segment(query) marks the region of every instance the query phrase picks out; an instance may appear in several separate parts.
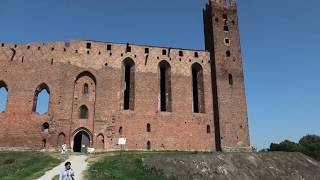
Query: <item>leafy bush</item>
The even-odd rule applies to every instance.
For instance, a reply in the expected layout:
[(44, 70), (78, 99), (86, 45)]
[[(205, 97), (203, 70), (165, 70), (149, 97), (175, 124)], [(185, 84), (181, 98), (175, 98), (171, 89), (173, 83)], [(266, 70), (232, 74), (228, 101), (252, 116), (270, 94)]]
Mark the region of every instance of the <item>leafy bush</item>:
[(290, 140), (286, 140), (280, 143), (281, 144), (271, 143), (270, 147), (270, 151), (278, 151), (295, 152), (301, 152), (301, 148), (302, 149), (300, 145), (294, 142), (288, 141)]
[(305, 154), (317, 160), (320, 160), (320, 136), (314, 135), (306, 135), (299, 140), (299, 143), (292, 142), (288, 140), (285, 140), (278, 144), (276, 143), (271, 143), (269, 148), (268, 151), (276, 151), (295, 152), (300, 152)]
[(299, 142), (300, 145), (304, 147), (303, 148), (301, 152), (318, 160), (320, 160), (320, 136), (314, 135), (308, 135), (303, 137), (302, 137)]

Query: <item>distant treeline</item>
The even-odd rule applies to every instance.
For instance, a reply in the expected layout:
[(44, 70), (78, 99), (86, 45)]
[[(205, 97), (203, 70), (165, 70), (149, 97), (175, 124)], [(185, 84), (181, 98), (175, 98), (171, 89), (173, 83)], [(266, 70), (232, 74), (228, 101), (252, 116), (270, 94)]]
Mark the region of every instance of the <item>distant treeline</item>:
[(300, 139), (298, 143), (292, 142), (288, 140), (285, 140), (279, 143), (280, 144), (275, 143), (271, 143), (269, 149), (264, 149), (260, 151), (276, 151), (295, 152), (300, 152), (309, 156), (317, 160), (320, 160), (320, 136), (316, 135), (306, 135)]

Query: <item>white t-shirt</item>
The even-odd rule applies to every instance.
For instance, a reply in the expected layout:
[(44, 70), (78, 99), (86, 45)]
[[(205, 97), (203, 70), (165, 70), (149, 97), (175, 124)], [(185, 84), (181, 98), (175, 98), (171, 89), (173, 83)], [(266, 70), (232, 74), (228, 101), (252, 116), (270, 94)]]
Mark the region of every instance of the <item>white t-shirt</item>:
[(65, 169), (61, 170), (59, 177), (59, 180), (74, 180), (74, 171), (71, 169), (68, 170), (64, 168)]

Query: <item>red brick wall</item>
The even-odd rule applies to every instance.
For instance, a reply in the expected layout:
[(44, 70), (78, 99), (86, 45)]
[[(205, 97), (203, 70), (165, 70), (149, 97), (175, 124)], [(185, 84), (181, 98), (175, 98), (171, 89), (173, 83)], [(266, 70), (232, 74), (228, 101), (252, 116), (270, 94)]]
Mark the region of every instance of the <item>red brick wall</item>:
[[(213, 120), (210, 59), (208, 52), (198, 51), (199, 57), (194, 57), (194, 50), (182, 50), (184, 55), (180, 58), (178, 49), (170, 49), (170, 55), (162, 55), (163, 48), (131, 45), (131, 52), (126, 52), (126, 45), (110, 43), (112, 47), (111, 51), (107, 50), (107, 43), (91, 42), (91, 48), (87, 49), (85, 41), (72, 41), (68, 43), (56, 42), (45, 44), (27, 44), (23, 45), (5, 44), (0, 49), (0, 79), (6, 83), (9, 90), (7, 107), (5, 112), (0, 114), (0, 147), (6, 147), (40, 149), (43, 145), (42, 139), (46, 139), (48, 149), (57, 148), (59, 134), (64, 132), (66, 143), (70, 146), (73, 142), (73, 138), (78, 129), (84, 128), (89, 133), (93, 147), (106, 150), (115, 150), (121, 148), (116, 144), (119, 137), (119, 126), (123, 127), (123, 136), (127, 138), (127, 145), (123, 148), (134, 150), (146, 150), (147, 141), (151, 141), (151, 149), (158, 150), (200, 150), (211, 151), (215, 149), (215, 140), (213, 128)], [(123, 74), (122, 61), (129, 56), (135, 63), (135, 77), (134, 110), (123, 110), (122, 87)], [(172, 101), (172, 112), (159, 112), (160, 104), (159, 100), (160, 94), (159, 69), (158, 62), (165, 60), (171, 65)], [(192, 80), (191, 65), (196, 62), (202, 65), (204, 76), (205, 113), (192, 113)], [(50, 98), (49, 113), (42, 115), (32, 112), (34, 93), (40, 83), (46, 83), (50, 90)], [(89, 118), (85, 120), (79, 119), (79, 107), (83, 104), (87, 104), (89, 111)], [(83, 97), (82, 89), (85, 82), (89, 83), (89, 97)], [(42, 133), (41, 125), (46, 122), (50, 123), (49, 134)], [(77, 77), (83, 72), (90, 72), (95, 80), (88, 76)], [(211, 133), (207, 135), (206, 126), (211, 125)], [(12, 52), (11, 47), (17, 52), (11, 62)], [(146, 130), (147, 123), (151, 124), (151, 133)], [(145, 55), (145, 48), (149, 48), (150, 53)]]
[[(205, 23), (206, 49), (211, 52), (212, 65), (213, 79), (213, 93), (217, 100), (214, 105), (215, 113), (215, 120), (219, 127), (219, 131), (217, 137), (220, 136), (220, 142), (222, 150), (240, 150), (249, 149), (250, 144), (249, 141), (248, 122), (246, 101), (244, 83), (243, 66), (240, 45), (240, 36), (239, 32), (237, 11), (236, 4), (232, 2), (231, 4), (227, 5), (223, 1), (215, 0), (211, 0), (210, 5), (207, 6), (204, 15)], [(229, 74), (231, 74), (233, 81), (232, 85), (229, 84)], [(226, 45), (224, 39), (229, 37), (230, 43)], [(228, 49), (230, 52), (230, 58), (225, 54)], [(228, 26), (229, 31), (225, 31), (224, 26)], [(227, 15), (227, 22), (222, 16)]]
[[(145, 150), (150, 140), (152, 150), (201, 150), (205, 151), (222, 150), (249, 150), (248, 124), (238, 23), (236, 7), (234, 3), (227, 5), (221, 0), (210, 0), (204, 12), (204, 26), (206, 51), (186, 50), (181, 49), (82, 41), (60, 42), (54, 42), (46, 44), (27, 44), (23, 45), (1, 44), (0, 51), (0, 80), (6, 83), (9, 91), (6, 111), (0, 114), (0, 148), (42, 149), (44, 140), (46, 140), (46, 149), (55, 149), (64, 142), (71, 148), (76, 133), (82, 130), (86, 131), (90, 137), (90, 146), (100, 150), (109, 151), (121, 149), (117, 143), (118, 137), (127, 137), (127, 143), (124, 148), (130, 150)], [(171, 103), (170, 112), (160, 112), (160, 78), (159, 63), (164, 60), (170, 64), (171, 88)], [(204, 113), (193, 113), (192, 72), (191, 66), (195, 63), (200, 63), (203, 74)], [(130, 78), (134, 78), (134, 89), (131, 110), (123, 110), (123, 90), (124, 72), (123, 61), (129, 57), (134, 63), (134, 72)], [(32, 112), (35, 90), (43, 82), (49, 87), (50, 93), (49, 113), (42, 115)], [(84, 104), (89, 108), (89, 119), (79, 119), (79, 107)], [(46, 122), (50, 123), (49, 133), (45, 134), (41, 130), (41, 125)], [(89, 96), (83, 96), (83, 83), (89, 83)], [(233, 78), (233, 84), (229, 85), (229, 73)], [(229, 38), (230, 45), (224, 44), (224, 38)], [(224, 32), (224, 24), (229, 26), (229, 32)], [(223, 13), (229, 17), (227, 23), (223, 18)], [(151, 124), (151, 132), (147, 132), (147, 124)], [(230, 57), (225, 56), (228, 49), (232, 53)], [(162, 55), (163, 48), (167, 51), (167, 55)], [(108, 50), (106, 45), (111, 45), (112, 49)], [(183, 56), (179, 56), (179, 51), (183, 51)], [(122, 136), (118, 131), (122, 127)], [(207, 133), (208, 124), (211, 131)], [(147, 47), (150, 53), (144, 52)], [(200, 57), (195, 57), (196, 51)], [(89, 48), (86, 43), (91, 43)], [(131, 51), (127, 52), (130, 45)]]

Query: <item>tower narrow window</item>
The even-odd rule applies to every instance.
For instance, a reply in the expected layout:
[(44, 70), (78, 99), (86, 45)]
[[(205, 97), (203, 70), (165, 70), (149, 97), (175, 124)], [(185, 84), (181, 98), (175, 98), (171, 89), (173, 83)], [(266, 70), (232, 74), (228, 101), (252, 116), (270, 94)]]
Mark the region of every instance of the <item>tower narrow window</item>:
[(229, 28), (226, 24), (224, 27), (224, 31), (227, 32), (229, 31)]
[(83, 105), (79, 108), (79, 118), (82, 119), (88, 119), (88, 114), (89, 114), (87, 106)]
[(167, 52), (164, 48), (162, 51), (162, 55), (166, 55), (167, 53)]
[(233, 85), (233, 78), (232, 74), (229, 74), (228, 77), (229, 81), (229, 85)]
[(39, 85), (35, 91), (34, 98), (33, 108), (33, 112), (36, 112), (40, 114), (44, 114), (48, 112), (49, 107), (50, 93), (49, 87), (45, 84), (44, 83), (40, 85)]
[(134, 110), (134, 100), (135, 82), (135, 65), (132, 59), (125, 59), (123, 63), (124, 74), (123, 83), (123, 94), (124, 92), (123, 99), (123, 106), (125, 110)]
[(192, 66), (192, 81), (193, 99), (193, 112), (196, 113), (204, 113), (205, 109), (204, 104), (204, 95), (203, 76), (203, 71), (201, 65), (197, 63), (194, 63)]
[(7, 104), (8, 100), (8, 90), (7, 86), (4, 82), (0, 81), (0, 113), (5, 111), (6, 109)]
[(151, 142), (149, 141), (147, 141), (147, 150), (150, 150), (151, 148)]
[(227, 14), (223, 14), (223, 20), (227, 21), (228, 19), (228, 18)]
[(224, 41), (224, 43), (226, 46), (230, 46), (230, 39), (229, 38), (225, 38)]
[(211, 129), (210, 125), (207, 125), (207, 134), (210, 134), (211, 133)]
[(123, 127), (121, 127), (123, 126), (119, 127), (119, 135), (122, 136), (123, 134)]
[(83, 87), (83, 94), (84, 96), (88, 96), (89, 94), (89, 87), (87, 83), (85, 83)]
[(160, 75), (160, 110), (163, 111), (171, 111), (171, 103), (172, 105), (171, 98), (172, 98), (171, 91), (171, 69), (170, 64), (166, 61), (162, 61), (159, 63)]
[(147, 132), (151, 132), (151, 126), (148, 122), (147, 127)]
[(231, 53), (228, 49), (226, 52), (226, 56), (229, 57), (231, 56)]

